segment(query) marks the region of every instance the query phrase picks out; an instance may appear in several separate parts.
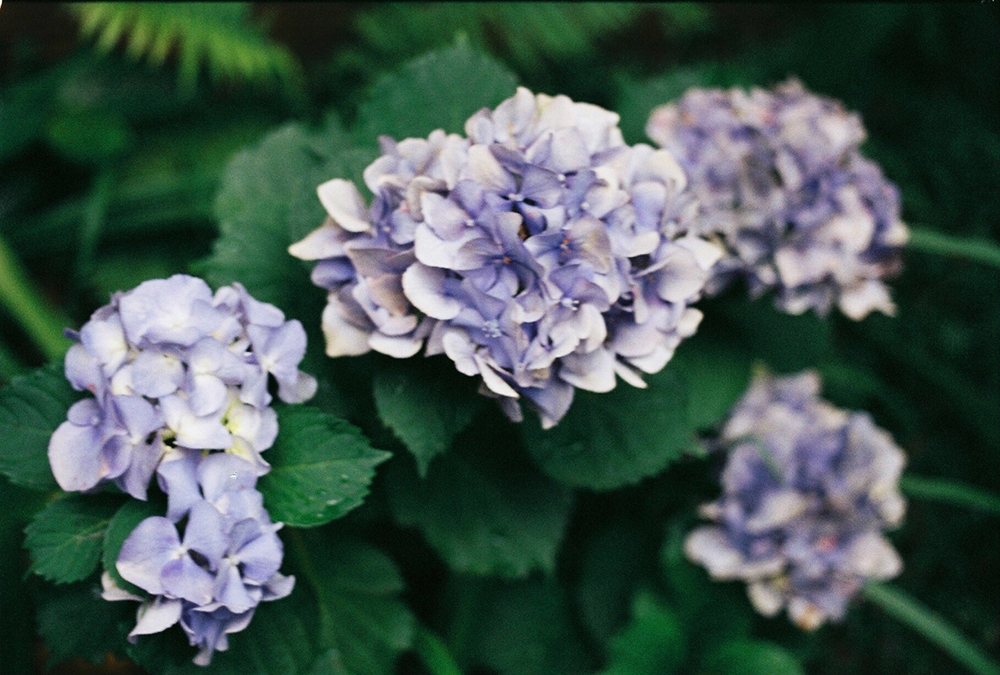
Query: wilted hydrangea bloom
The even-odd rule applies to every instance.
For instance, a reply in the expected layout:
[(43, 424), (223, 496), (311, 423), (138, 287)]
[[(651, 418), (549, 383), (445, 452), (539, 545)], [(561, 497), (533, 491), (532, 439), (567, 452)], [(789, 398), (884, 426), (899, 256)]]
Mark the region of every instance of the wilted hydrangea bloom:
[(306, 335), (299, 321), (286, 321), (280, 309), (253, 299), (240, 284), (224, 287), (213, 294), (204, 280), (179, 274), (168, 279), (145, 281), (130, 292), (115, 294), (110, 304), (98, 310), (74, 337), (78, 342), (66, 353), (65, 374), (74, 387), (94, 394), (70, 407), (68, 418), (52, 435), (48, 452), (53, 473), (60, 486), (67, 491), (87, 490), (110, 480), (136, 498), (145, 500), (149, 481), (161, 460), (171, 449), (224, 450), (251, 461), (260, 475), (269, 467), (259, 454), (271, 446), (277, 434), (277, 420), (268, 391), (269, 376), (274, 376), (281, 400), (295, 403), (313, 396), (317, 381), (297, 368), (306, 347)]
[(260, 602), (286, 597), (291, 591), (295, 580), (278, 572), (283, 556), (283, 545), (275, 533), (281, 525), (272, 523), (262, 504), (262, 494), (256, 490), (257, 472), (254, 464), (227, 453), (204, 454), (195, 450), (172, 450), (158, 468), (159, 480), (171, 499), (167, 517), (150, 517), (141, 522), (123, 543), (116, 567), (122, 578), (151, 594), (146, 598), (121, 590), (108, 574), (104, 579), (106, 600), (141, 600), (137, 623), (128, 638), (134, 642), (139, 635), (157, 633), (179, 622), (193, 646), (200, 647), (194, 663), (207, 666), (214, 652), (228, 649), (227, 635), (246, 628)]
[(721, 249), (688, 233), (695, 205), (684, 193), (685, 175), (669, 153), (643, 145), (624, 145), (615, 113), (561, 96), (534, 95), (522, 87), (494, 110), (484, 109), (466, 121), (466, 137), (435, 131), (427, 139), (381, 140), (383, 155), (366, 169), (364, 178), (375, 199), (369, 208), (352, 182), (337, 179), (320, 185), (317, 192), (329, 216), (321, 227), (288, 249), (297, 258), (319, 261), (312, 273), (313, 282), (329, 291), (323, 322), (329, 356), (352, 355), (373, 350), (399, 358), (445, 353), (465, 375), (481, 377), (483, 393), (498, 398), (510, 417), (520, 419), (519, 397), (532, 402), (546, 427), (554, 425), (569, 408), (575, 387), (604, 393), (616, 385), (616, 376), (643, 387), (639, 372), (655, 373), (665, 365), (682, 339), (694, 333), (702, 314), (688, 305), (698, 298)]
[(813, 371), (795, 376), (781, 377), (758, 375), (741, 401), (736, 405), (719, 439), (729, 452), (722, 478), (723, 494), (718, 501), (702, 506), (702, 514), (717, 524), (696, 528), (685, 541), (685, 552), (694, 561), (705, 566), (713, 578), (746, 580), (750, 599), (757, 610), (770, 617), (785, 607), (793, 621), (803, 629), (814, 629), (828, 619), (836, 621), (844, 616), (848, 602), (868, 579), (889, 579), (901, 571), (901, 560), (881, 531), (900, 523), (906, 506), (897, 485), (906, 458), (887, 432), (875, 426), (867, 413), (848, 413), (819, 398), (820, 380)]
[(677, 157), (705, 211), (698, 221), (700, 234), (720, 236), (728, 252), (718, 265), (706, 291), (714, 294), (736, 276), (745, 276), (754, 297), (772, 288), (777, 291), (776, 304), (783, 310), (797, 315), (811, 308), (825, 315), (834, 301), (849, 318), (860, 319), (875, 309), (891, 315), (895, 309), (882, 279), (900, 270), (900, 250), (909, 234), (901, 220), (898, 188), (884, 178), (879, 167), (858, 152), (866, 134), (859, 117), (832, 100), (810, 93), (794, 79), (769, 91), (757, 88), (750, 90), (690, 89), (677, 103), (658, 107), (652, 114), (646, 128), (648, 136)]

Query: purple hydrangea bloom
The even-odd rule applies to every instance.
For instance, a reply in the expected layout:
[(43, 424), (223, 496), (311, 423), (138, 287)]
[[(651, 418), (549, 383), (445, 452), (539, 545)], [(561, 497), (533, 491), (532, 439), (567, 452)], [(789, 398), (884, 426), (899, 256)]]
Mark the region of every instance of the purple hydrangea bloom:
[(716, 524), (695, 529), (684, 542), (688, 558), (705, 566), (714, 579), (746, 581), (754, 608), (770, 617), (786, 606), (790, 618), (802, 629), (812, 630), (827, 620), (841, 620), (851, 599), (868, 579), (889, 579), (901, 572), (901, 559), (881, 531), (900, 524), (906, 505), (898, 490), (898, 481), (906, 459), (887, 432), (875, 426), (868, 414), (841, 410), (819, 398), (820, 380), (812, 371), (782, 378), (759, 373), (742, 399), (734, 408), (718, 440), (729, 452), (722, 478), (723, 494), (718, 500), (702, 507), (702, 514)]
[(104, 598), (111, 600), (129, 599), (141, 601), (136, 625), (128, 638), (134, 642), (139, 635), (157, 633), (179, 622), (193, 645), (200, 648), (194, 663), (207, 666), (214, 652), (228, 649), (227, 635), (247, 627), (259, 602), (285, 597), (291, 592), (295, 579), (279, 573), (284, 548), (275, 531), (282, 525), (271, 522), (256, 488), (256, 468), (247, 461), (225, 453), (212, 453), (203, 457), (200, 452), (175, 450), (175, 456), (160, 465), (161, 484), (170, 488), (171, 501), (167, 517), (151, 517), (142, 521), (123, 543), (116, 566), (121, 577), (150, 594), (145, 598), (125, 592), (106, 575)]
[(75, 389), (92, 392), (94, 397), (76, 403), (50, 440), (48, 452), (53, 473), (60, 486), (67, 491), (89, 490), (109, 480), (136, 498), (145, 499), (148, 485), (163, 456), (177, 449), (224, 450), (252, 461), (260, 475), (269, 467), (259, 454), (274, 443), (278, 424), (267, 385), (272, 376), (277, 383), (279, 398), (289, 403), (307, 400), (316, 390), (316, 380), (297, 369), (305, 351), (305, 333), (299, 321), (286, 321), (278, 308), (254, 300), (239, 283), (219, 289), (214, 295), (204, 280), (177, 274), (169, 279), (145, 281), (130, 292), (114, 294), (110, 304), (97, 310), (76, 335), (78, 342), (66, 353), (65, 374)]
[(895, 309), (883, 279), (900, 271), (901, 251), (909, 232), (900, 219), (899, 190), (884, 177), (879, 167), (858, 152), (866, 134), (858, 115), (846, 111), (839, 102), (810, 93), (793, 79), (769, 91), (758, 88), (749, 90), (690, 89), (678, 102), (654, 109), (645, 130), (652, 140), (675, 155), (688, 174), (692, 189), (704, 208), (698, 223), (701, 235), (718, 237), (728, 252), (718, 264), (706, 292), (715, 293), (739, 275), (747, 279), (752, 296), (775, 288), (778, 308), (795, 315), (813, 308), (824, 316), (834, 302), (849, 317), (858, 321), (874, 309), (892, 315)]
[(465, 137), (437, 130), (426, 139), (381, 139), (383, 155), (366, 169), (364, 178), (375, 199), (369, 208), (352, 182), (336, 179), (320, 185), (317, 192), (329, 216), (322, 226), (288, 249), (294, 257), (318, 262), (312, 273), (313, 282), (329, 291), (322, 322), (329, 356), (355, 355), (374, 350), (398, 358), (445, 353), (461, 373), (481, 378), (481, 392), (498, 399), (509, 416), (520, 420), (522, 396), (538, 410), (544, 427), (554, 426), (570, 407), (575, 387), (601, 393), (615, 387), (617, 376), (642, 387), (641, 373), (655, 373), (665, 365), (682, 339), (694, 333), (702, 314), (689, 305), (697, 299), (722, 249), (690, 233), (696, 205), (684, 191), (685, 175), (668, 151), (624, 144), (615, 113), (560, 96), (535, 95), (522, 87), (494, 110), (484, 109), (467, 120)]

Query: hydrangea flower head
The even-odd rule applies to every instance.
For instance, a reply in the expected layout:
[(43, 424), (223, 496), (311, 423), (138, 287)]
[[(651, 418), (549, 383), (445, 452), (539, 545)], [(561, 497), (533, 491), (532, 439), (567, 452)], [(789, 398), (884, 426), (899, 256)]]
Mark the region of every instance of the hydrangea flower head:
[(366, 169), (363, 177), (375, 200), (368, 207), (353, 183), (336, 179), (320, 185), (317, 192), (329, 216), (321, 227), (288, 249), (296, 257), (317, 262), (311, 280), (329, 293), (322, 320), (329, 356), (354, 355), (373, 350), (399, 358), (446, 353), (461, 373), (481, 378), (481, 392), (498, 399), (510, 418), (520, 420), (522, 396), (539, 411), (544, 427), (552, 426), (568, 411), (575, 387), (600, 392), (614, 388), (617, 376), (642, 387), (641, 372), (655, 373), (665, 365), (682, 339), (694, 333), (702, 314), (688, 305), (697, 300), (721, 249), (688, 232), (695, 205), (684, 192), (685, 175), (668, 151), (624, 144), (615, 113), (561, 96), (535, 95), (521, 87), (512, 98), (472, 116), (465, 125), (465, 137), (436, 130), (427, 139), (381, 140), (383, 155)]
[(798, 81), (790, 80), (770, 90), (754, 88), (749, 91), (692, 88), (677, 102), (654, 109), (645, 130), (651, 139), (674, 154), (689, 176), (691, 186), (704, 208), (698, 232), (721, 239), (728, 252), (718, 265), (706, 292), (715, 293), (739, 275), (747, 279), (753, 296), (775, 288), (778, 308), (796, 315), (812, 308), (824, 315), (835, 302), (843, 313), (856, 321), (875, 309), (891, 315), (895, 308), (882, 279), (899, 271), (901, 263), (900, 251), (909, 234), (900, 217), (899, 192), (876, 165), (858, 152), (866, 134), (858, 115), (846, 111), (838, 102), (808, 92)]
[(243, 630), (249, 623), (259, 603), (288, 596), (295, 580), (279, 573), (284, 548), (276, 533), (281, 524), (273, 524), (262, 504), (262, 494), (255, 489), (257, 476), (254, 465), (232, 454), (174, 450), (175, 457), (160, 464), (160, 477), (171, 489), (168, 517), (153, 516), (142, 521), (123, 543), (116, 566), (122, 578), (151, 594), (145, 598), (122, 591), (109, 576), (104, 578), (106, 600), (141, 600), (136, 625), (128, 637), (133, 643), (138, 636), (159, 632), (179, 622), (193, 645), (200, 648), (194, 663), (207, 666), (214, 652), (228, 649), (228, 634)]
[(305, 351), (305, 333), (299, 321), (286, 321), (278, 308), (254, 300), (239, 283), (212, 292), (204, 280), (177, 274), (171, 278), (145, 281), (130, 292), (115, 294), (110, 304), (97, 310), (74, 337), (78, 342), (66, 353), (65, 374), (75, 389), (94, 394), (70, 407), (67, 421), (59, 426), (50, 440), (48, 454), (55, 479), (65, 491), (83, 491), (110, 480), (136, 498), (145, 499), (148, 485), (162, 458), (175, 449), (224, 450), (252, 461), (259, 475), (269, 466), (259, 455), (274, 443), (278, 422), (267, 387), (271, 376), (277, 382), (279, 398), (289, 403), (307, 400), (316, 390), (316, 380), (297, 369)]
[(716, 524), (695, 529), (684, 542), (688, 558), (705, 566), (713, 578), (723, 580), (739, 579), (748, 583), (748, 594), (756, 610), (771, 617), (784, 608), (799, 627), (812, 630), (827, 620), (841, 620), (849, 602), (867, 580), (892, 578), (901, 571), (901, 559), (881, 531), (900, 524), (906, 507), (897, 485), (906, 458), (887, 432), (875, 426), (867, 414), (846, 412), (819, 398), (820, 380), (814, 372), (780, 378), (760, 373), (731, 414), (719, 440), (729, 451), (722, 478), (723, 494), (718, 500), (702, 507), (702, 514)]

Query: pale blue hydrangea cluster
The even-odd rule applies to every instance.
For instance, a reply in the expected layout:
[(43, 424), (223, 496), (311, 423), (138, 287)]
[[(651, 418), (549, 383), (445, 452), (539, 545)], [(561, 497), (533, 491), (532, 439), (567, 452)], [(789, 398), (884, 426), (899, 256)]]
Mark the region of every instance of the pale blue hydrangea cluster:
[(154, 473), (169, 502), (167, 517), (151, 517), (142, 522), (124, 543), (117, 566), (122, 577), (152, 594), (146, 599), (123, 592), (106, 576), (105, 598), (142, 600), (138, 623), (130, 638), (161, 630), (179, 621), (200, 651), (195, 662), (207, 664), (213, 651), (227, 649), (226, 635), (246, 627), (258, 602), (288, 595), (294, 580), (278, 574), (283, 548), (255, 487), (257, 478), (271, 468), (261, 456), (275, 441), (279, 428), (268, 387), (273, 378), (281, 401), (299, 403), (315, 394), (316, 380), (298, 369), (306, 347), (306, 335), (299, 321), (288, 321), (277, 307), (253, 299), (239, 283), (212, 291), (203, 280), (179, 274), (169, 279), (148, 280), (129, 292), (115, 294), (110, 304), (96, 311), (79, 332), (70, 335), (78, 341), (66, 354), (65, 373), (74, 388), (94, 394), (74, 404), (51, 438), (48, 453), (53, 474), (64, 491), (90, 491), (110, 481), (137, 499), (145, 500)]
[(698, 221), (698, 233), (719, 238), (728, 253), (718, 264), (705, 292), (714, 294), (736, 277), (744, 276), (754, 297), (774, 288), (779, 309), (796, 315), (812, 308), (824, 316), (835, 302), (843, 313), (856, 321), (875, 309), (891, 315), (895, 308), (882, 279), (899, 272), (902, 247), (909, 233), (901, 221), (898, 189), (884, 177), (878, 166), (861, 155), (859, 147), (866, 137), (860, 118), (835, 101), (810, 93), (795, 79), (771, 89), (689, 89), (678, 102), (654, 109), (645, 130), (650, 138), (676, 156), (704, 210)]
[(753, 606), (765, 616), (773, 616), (783, 608), (800, 628), (812, 630), (827, 620), (841, 620), (849, 602), (866, 581), (890, 579), (901, 571), (902, 561), (882, 531), (900, 524), (906, 507), (897, 485), (906, 459), (887, 432), (875, 426), (867, 413), (842, 411), (819, 397), (821, 383), (817, 373), (809, 371), (797, 376), (777, 377), (759, 373), (725, 424), (718, 442), (729, 453), (722, 477), (723, 496), (702, 507), (702, 515), (716, 524), (695, 529), (684, 542), (688, 558), (706, 567), (713, 579), (746, 581)]
[(465, 137), (437, 130), (426, 139), (382, 140), (382, 155), (364, 171), (364, 181), (375, 197), (369, 208), (352, 182), (336, 179), (318, 186), (319, 197), (329, 216), (321, 227), (288, 249), (296, 258), (319, 261), (311, 275), (314, 283), (330, 292), (322, 320), (329, 356), (354, 355), (373, 350), (399, 358), (445, 353), (465, 375), (481, 377), (481, 392), (498, 399), (511, 419), (521, 419), (520, 397), (534, 406), (546, 428), (556, 424), (569, 408), (575, 388), (604, 393), (616, 387), (616, 376), (642, 387), (641, 373), (656, 373), (665, 365), (682, 339), (694, 334), (702, 313), (690, 306), (699, 296), (722, 249), (691, 233), (690, 222), (698, 207), (685, 192), (686, 176), (669, 152), (645, 145), (627, 146), (621, 138), (618, 114), (560, 96), (535, 95), (521, 87), (494, 110), (484, 109), (465, 122)]

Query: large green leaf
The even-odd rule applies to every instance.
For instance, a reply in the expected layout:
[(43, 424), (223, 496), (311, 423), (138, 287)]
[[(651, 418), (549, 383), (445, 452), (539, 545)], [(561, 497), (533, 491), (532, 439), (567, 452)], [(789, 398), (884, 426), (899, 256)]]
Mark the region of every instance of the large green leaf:
[(331, 543), (316, 533), (302, 533), (305, 548), (309, 551), (312, 581), (319, 605), (319, 646), (327, 650), (315, 666), (327, 668), (322, 672), (347, 672), (353, 675), (387, 675), (393, 672), (397, 656), (412, 645), (415, 626), (414, 618), (400, 597), (404, 587), (403, 579), (392, 560), (377, 549), (362, 543), (342, 540)]
[(483, 422), (460, 435), (451, 451), (441, 457), (431, 466), (426, 479), (420, 480), (410, 461), (395, 461), (389, 467), (387, 492), (394, 515), (400, 523), (417, 527), (429, 543), (455, 571), (479, 574), (494, 574), (512, 577), (524, 576), (537, 569), (553, 571), (557, 551), (569, 518), (572, 496), (570, 491), (537, 472), (518, 452), (516, 438), (508, 438), (502, 427), (490, 428), (488, 420), (480, 417)]
[(277, 521), (300, 527), (309, 527), (323, 524), (343, 515), (363, 502), (375, 473), (375, 466), (390, 457), (389, 453), (372, 448), (367, 438), (353, 425), (309, 406), (289, 406), (279, 408), (279, 436), (267, 456), (272, 466), (271, 471), (260, 479), (259, 486), (271, 515)]
[(81, 395), (74, 390), (63, 375), (61, 367), (51, 364), (23, 376), (13, 378), (10, 385), (0, 390), (0, 471), (9, 477), (14, 484), (48, 491), (57, 487), (50, 468), (47, 454), (49, 441), (53, 432), (65, 420), (68, 409)]
[(751, 376), (751, 359), (739, 345), (704, 339), (694, 339), (682, 344), (667, 368), (675, 369), (683, 379), (688, 395), (688, 414), (691, 425), (696, 429), (711, 428), (719, 424), (746, 389)]
[(0, 504), (4, 505), (3, 515), (0, 519), (0, 586), (5, 590), (0, 596), (0, 633), (5, 637), (0, 642), (0, 663), (12, 673), (31, 673), (37, 658), (35, 651), (35, 628), (29, 614), (34, 601), (28, 585), (22, 582), (28, 566), (28, 560), (23, 547), (23, 527), (30, 518), (29, 514), (38, 508), (43, 498), (41, 493), (11, 485), (7, 479), (0, 476)]
[(804, 670), (798, 660), (779, 645), (765, 641), (745, 639), (738, 639), (724, 643), (705, 657), (702, 662), (701, 671), (715, 675), (804, 675)]
[(207, 279), (216, 286), (240, 281), (257, 300), (273, 303), (294, 316), (304, 317), (307, 327), (317, 323), (326, 294), (311, 284), (306, 267), (288, 254), (287, 247), (324, 223), (325, 213), (316, 194), (317, 185), (333, 178), (358, 179), (362, 170), (374, 157), (373, 151), (354, 150), (335, 117), (329, 116), (322, 131), (313, 133), (299, 124), (289, 124), (272, 132), (257, 145), (236, 155), (227, 166), (215, 206), (220, 232), (212, 256), (203, 264)]
[(492, 107), (514, 94), (517, 84), (516, 78), (506, 67), (489, 57), (473, 50), (467, 44), (459, 43), (454, 46), (429, 53), (408, 63), (397, 73), (386, 75), (374, 84), (359, 112), (359, 122), (354, 135), (360, 145), (374, 146), (379, 135), (388, 135), (399, 140), (409, 137), (425, 137), (437, 129), (462, 134), (466, 119), (483, 107)]
[(565, 591), (554, 579), (524, 581), (466, 578), (459, 577), (453, 590), (456, 602), (466, 612), (455, 616), (475, 617), (464, 626), (454, 625), (450, 631), (452, 647), (466, 672), (480, 672), (471, 666), (484, 666), (501, 675), (578, 675), (593, 670), (586, 648), (574, 620)]
[(648, 389), (643, 390), (621, 383), (610, 393), (576, 392), (574, 401), (567, 415), (552, 429), (543, 431), (535, 418), (530, 418), (521, 426), (525, 443), (532, 457), (548, 475), (569, 486), (608, 490), (635, 483), (660, 472), (694, 446), (694, 436), (688, 420), (686, 390), (680, 377), (671, 369), (667, 369), (647, 378)]
[(375, 374), (373, 391), (376, 408), (381, 419), (404, 443), (413, 454), (421, 477), (425, 477), (431, 460), (448, 449), (455, 435), (468, 425), (485, 399), (476, 394), (471, 378), (458, 374), (450, 362), (439, 358), (428, 359), (413, 359), (385, 364)]
[(125, 637), (135, 624), (137, 602), (109, 602), (100, 598), (101, 586), (96, 580), (57, 588), (46, 587), (38, 596), (37, 622), (38, 631), (49, 654), (49, 667), (74, 658), (82, 658), (92, 663), (99, 664), (104, 662), (109, 652), (123, 657), (126, 646)]
[(609, 663), (601, 675), (669, 675), (678, 672), (684, 661), (686, 649), (686, 637), (683, 624), (679, 616), (647, 592), (640, 592), (633, 601), (633, 615), (631, 623), (612, 639), (609, 648)]
[(25, 546), (29, 551), (32, 562), (31, 570), (56, 583), (67, 583), (84, 579), (97, 568), (107, 528), (121, 500), (104, 497), (73, 495), (52, 502), (36, 515), (33, 521), (25, 530), (26, 535)]

